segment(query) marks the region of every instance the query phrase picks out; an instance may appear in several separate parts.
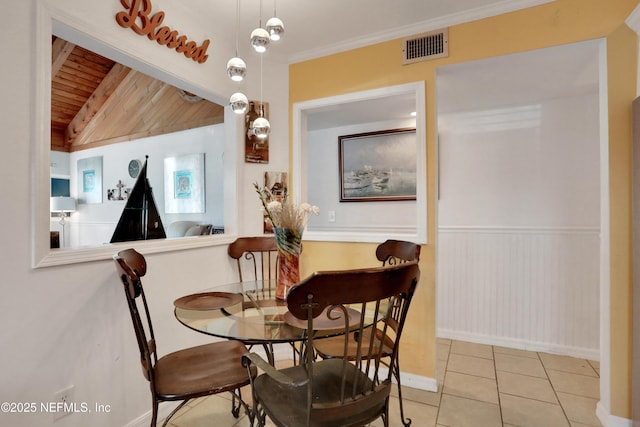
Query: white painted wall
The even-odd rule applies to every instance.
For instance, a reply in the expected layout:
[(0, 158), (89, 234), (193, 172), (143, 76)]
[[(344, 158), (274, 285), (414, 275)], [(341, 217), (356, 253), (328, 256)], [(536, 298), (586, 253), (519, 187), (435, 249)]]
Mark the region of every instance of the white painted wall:
[[(38, 147), (34, 146), (38, 124), (33, 122), (40, 100), (35, 98), (36, 58), (41, 52), (36, 52), (35, 6), (46, 3), (68, 15), (67, 20), (88, 36), (102, 40), (140, 58), (145, 63), (165, 70), (177, 80), (185, 80), (192, 92), (218, 94), (219, 101), (227, 98), (237, 87), (227, 82), (224, 65), (232, 53), (221, 44), (210, 49), (210, 59), (204, 64), (198, 64), (117, 26), (113, 17), (121, 7), (119, 2), (70, 0), (30, 0), (13, 3), (0, 18), (1, 53), (5, 61), (0, 74), (0, 92), (5, 100), (0, 107), (0, 130), (3, 136), (0, 174), (4, 182), (0, 189), (0, 223), (4, 224), (0, 254), (0, 267), (4, 273), (0, 285), (0, 365), (0, 402), (49, 402), (56, 391), (74, 384), (76, 401), (112, 405), (110, 414), (74, 414), (54, 423), (58, 427), (83, 426), (123, 426), (151, 410), (148, 385), (141, 375), (138, 352), (124, 297), (112, 261), (99, 261), (66, 266), (32, 269), (32, 192), (35, 173), (33, 160)], [(154, 321), (159, 351), (164, 354), (182, 347), (211, 340), (181, 326), (174, 318), (172, 301), (179, 296), (227, 281), (236, 280), (233, 265), (227, 261), (226, 245), (148, 255), (149, 268), (145, 283)], [(239, 233), (254, 234), (262, 231), (259, 204), (250, 184), (266, 170), (288, 170), (288, 70), (264, 60), (264, 100), (269, 102), (272, 128), (269, 165), (247, 165), (238, 161)], [(152, 4), (165, 10), (173, 25), (196, 39), (204, 39), (212, 30), (207, 24), (207, 11), (195, 11), (174, 0)], [(0, 414), (0, 425), (22, 426), (53, 426), (53, 414)], [(259, 80), (254, 73), (244, 88), (249, 97), (259, 98)]]
[[(410, 127), (415, 127), (415, 119), (412, 120), (376, 122), (309, 131), (307, 137), (307, 150), (308, 202), (321, 207), (321, 215), (309, 217), (308, 230), (313, 231), (346, 231), (388, 233), (416, 233), (416, 201), (375, 202), (340, 202), (339, 144), (338, 140), (340, 136), (367, 132)], [(329, 222), (329, 215), (331, 211), (335, 212), (335, 222)]]
[(598, 99), (596, 93), (577, 97), (555, 99), (541, 103), (468, 113), (446, 114), (439, 117), (439, 154), (440, 174), (439, 225), (444, 226), (599, 226), (599, 212)]
[(444, 114), (439, 121), (440, 178), (437, 315), (439, 335), (454, 338), (539, 351), (550, 351), (595, 359), (599, 358), (599, 159), (598, 93), (548, 100), (535, 104), (467, 113)]

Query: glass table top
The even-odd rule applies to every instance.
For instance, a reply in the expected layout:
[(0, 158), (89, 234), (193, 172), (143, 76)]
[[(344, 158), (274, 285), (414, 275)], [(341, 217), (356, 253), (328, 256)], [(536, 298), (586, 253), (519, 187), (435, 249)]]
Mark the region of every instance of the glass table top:
[[(306, 335), (306, 321), (297, 319), (288, 312), (286, 301), (275, 299), (275, 281), (249, 281), (225, 285), (182, 297), (175, 301), (175, 315), (178, 321), (196, 331), (218, 337), (256, 343), (278, 343), (304, 340)], [(325, 317), (313, 320), (316, 326), (314, 336), (318, 338), (341, 334), (343, 331), (341, 318), (332, 321)], [(355, 321), (359, 318), (359, 311), (349, 309), (349, 317)]]

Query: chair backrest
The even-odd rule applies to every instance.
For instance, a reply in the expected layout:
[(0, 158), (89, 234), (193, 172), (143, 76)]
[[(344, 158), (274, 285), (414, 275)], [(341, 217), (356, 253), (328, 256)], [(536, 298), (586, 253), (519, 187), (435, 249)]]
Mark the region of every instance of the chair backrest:
[[(323, 419), (330, 425), (343, 425), (344, 419), (350, 419), (351, 425), (364, 425), (386, 412), (391, 385), (392, 369), (381, 369), (381, 358), (385, 354), (390, 354), (391, 359), (388, 366), (395, 366), (401, 334), (409, 307), (420, 276), (419, 268), (416, 261), (399, 265), (366, 269), (314, 273), (292, 288), (287, 297), (288, 310), (298, 319), (306, 320), (308, 331), (317, 330), (328, 319), (338, 319), (339, 326), (334, 324), (329, 327), (344, 330), (344, 354), (348, 354), (349, 340), (356, 340), (356, 354), (322, 361), (316, 361), (313, 351), (307, 351), (305, 362), (309, 376), (307, 385), (308, 419)], [(320, 403), (312, 401), (314, 386), (314, 364), (323, 364), (322, 373), (330, 363), (334, 368), (332, 384), (317, 384), (319, 388), (336, 391), (332, 401), (326, 398)], [(313, 334), (308, 335), (308, 350), (313, 348)], [(395, 335), (391, 341), (387, 339), (388, 335)], [(355, 314), (347, 321), (349, 312)]]
[(388, 265), (395, 265), (406, 262), (419, 261), (421, 246), (413, 242), (398, 240), (394, 240), (390, 239), (380, 244), (376, 249), (376, 256), (383, 266)]
[(228, 254), (231, 258), (236, 260), (239, 278), (239, 281), (276, 279), (277, 273), (277, 257), (278, 253), (275, 236), (258, 236), (254, 237), (240, 237), (230, 244), (228, 248)]
[[(145, 257), (133, 249), (128, 249), (119, 252), (113, 257), (115, 262), (119, 277), (124, 287), (125, 294), (132, 320), (135, 333), (139, 348), (143, 373), (146, 379), (151, 382), (152, 391), (155, 393), (155, 380), (153, 370), (154, 365), (157, 361), (157, 357), (154, 333), (147, 303), (141, 281), (141, 277), (146, 274), (147, 267)], [(141, 316), (137, 301), (142, 301), (142, 309), (144, 313), (144, 317)]]

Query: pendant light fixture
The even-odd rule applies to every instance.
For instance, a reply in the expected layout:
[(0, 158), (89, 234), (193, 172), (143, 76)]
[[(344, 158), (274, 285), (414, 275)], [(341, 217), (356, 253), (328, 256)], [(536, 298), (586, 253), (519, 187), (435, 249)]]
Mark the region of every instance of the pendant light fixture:
[(246, 64), (238, 55), (238, 37), (240, 22), (240, 0), (237, 0), (236, 15), (236, 43), (235, 56), (228, 61), (227, 66), (227, 74), (230, 79), (234, 81), (242, 81), (246, 74), (247, 69)]
[(264, 113), (264, 105), (261, 104), (260, 108), (261, 112), (260, 111), (261, 116), (255, 120), (254, 119), (253, 126), (253, 131), (254, 135), (260, 139), (266, 139), (269, 134), (270, 130), (270, 124), (267, 119), (262, 116)]
[(260, 109), (259, 114), (260, 116), (253, 121), (252, 130), (253, 134), (258, 138), (262, 140), (266, 139), (269, 134), (270, 130), (270, 124), (268, 120), (264, 117), (264, 105), (262, 97), (263, 86), (262, 77), (262, 55), (260, 58)]
[(230, 59), (227, 64), (227, 74), (231, 80), (239, 82), (243, 80), (246, 75), (246, 63), (240, 58), (236, 56)]
[[(238, 47), (240, 20), (240, 0), (237, 0), (236, 15), (236, 50), (235, 52), (236, 56), (230, 59), (227, 64), (227, 75), (231, 80), (239, 82), (243, 80), (246, 74), (246, 64), (238, 55)], [(236, 92), (231, 95), (229, 103), (232, 110), (235, 114), (243, 114), (246, 112), (248, 105), (248, 98), (242, 92)]]
[(230, 98), (230, 106), (233, 112), (237, 114), (243, 114), (247, 111), (248, 103), (248, 98), (244, 94), (240, 92), (235, 92), (237, 93), (232, 94)]
[(274, 0), (274, 16), (268, 20), (267, 19), (266, 25), (266, 29), (269, 34), (271, 41), (277, 41), (281, 38), (284, 33), (284, 26), (283, 21), (277, 18), (276, 7), (277, 0)]
[(262, 27), (262, 0), (260, 0), (260, 6), (259, 27), (253, 30), (250, 37), (250, 42), (255, 51), (259, 53), (265, 53), (269, 45), (270, 39), (269, 33)]

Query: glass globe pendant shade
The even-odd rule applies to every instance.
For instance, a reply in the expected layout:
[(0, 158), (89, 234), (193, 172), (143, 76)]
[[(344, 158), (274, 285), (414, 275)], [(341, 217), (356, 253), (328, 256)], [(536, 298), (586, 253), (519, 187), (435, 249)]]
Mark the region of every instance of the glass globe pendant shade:
[(270, 129), (270, 124), (266, 118), (262, 117), (258, 117), (260, 118), (255, 119), (253, 123), (253, 128), (252, 128), (254, 135), (260, 139), (265, 139), (269, 135)]
[(230, 106), (233, 112), (237, 114), (242, 114), (246, 112), (248, 104), (248, 98), (242, 93), (238, 92), (231, 95), (230, 100)]
[(251, 34), (250, 42), (255, 51), (259, 53), (262, 53), (266, 51), (269, 45), (270, 39), (269, 33), (263, 28), (259, 27), (254, 30)]
[(274, 17), (270, 18), (266, 23), (266, 30), (269, 34), (272, 41), (277, 41), (281, 38), (284, 33), (284, 25), (282, 21), (278, 18), (274, 16)]
[(245, 62), (241, 58), (237, 57), (233, 57), (228, 61), (227, 66), (227, 74), (230, 79), (234, 81), (242, 81), (246, 74), (247, 68)]

